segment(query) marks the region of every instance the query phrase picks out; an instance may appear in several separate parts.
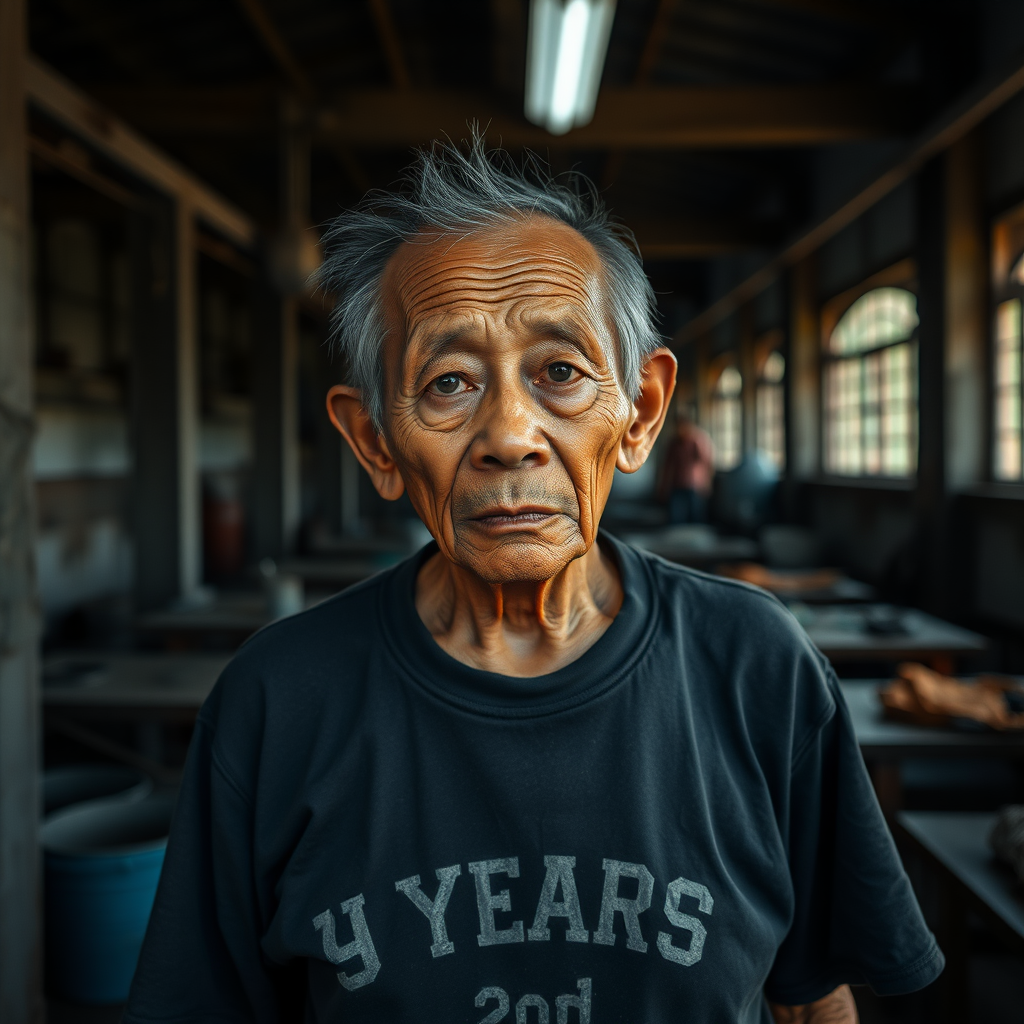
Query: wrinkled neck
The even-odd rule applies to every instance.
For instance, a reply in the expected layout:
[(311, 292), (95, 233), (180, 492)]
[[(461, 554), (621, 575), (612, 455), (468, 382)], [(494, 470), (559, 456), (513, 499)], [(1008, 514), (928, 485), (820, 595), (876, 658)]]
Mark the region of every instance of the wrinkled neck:
[(555, 671), (582, 655), (609, 626), (621, 606), (623, 594), (619, 573), (614, 561), (594, 543), (584, 556), (573, 560), (551, 579), (492, 584), (437, 553), (420, 569), (416, 590), (416, 610), (438, 644), (451, 656), (472, 667), (513, 676), (535, 676)]

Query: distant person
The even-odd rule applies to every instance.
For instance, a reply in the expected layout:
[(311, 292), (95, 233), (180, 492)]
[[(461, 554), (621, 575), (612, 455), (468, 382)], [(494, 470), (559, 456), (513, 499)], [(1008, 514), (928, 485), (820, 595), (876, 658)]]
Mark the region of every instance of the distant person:
[(710, 494), (714, 475), (714, 448), (710, 435), (685, 416), (678, 424), (675, 435), (670, 443), (661, 471), (660, 493), (663, 501), (667, 502), (670, 523), (677, 524), (706, 522), (707, 500)]

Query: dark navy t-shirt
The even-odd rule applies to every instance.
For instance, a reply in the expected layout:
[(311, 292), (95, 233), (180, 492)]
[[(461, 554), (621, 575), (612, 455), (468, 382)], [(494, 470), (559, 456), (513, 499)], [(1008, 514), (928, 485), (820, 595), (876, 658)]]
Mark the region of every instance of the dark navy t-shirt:
[(473, 1022), (477, 1024), (769, 1023), (766, 999), (790, 1005), (815, 1001), (843, 982), (870, 984), (880, 995), (910, 991), (930, 983), (942, 969), (943, 958), (924, 922), (874, 797), (833, 672), (787, 611), (762, 591), (672, 565), (601, 536), (620, 566), (625, 595), (621, 610), (603, 636), (576, 662), (547, 676), (521, 679), (477, 671), (451, 658), (436, 644), (414, 610), (415, 573), (432, 550), (252, 637), (232, 661), (200, 714), (156, 901), (125, 1019), (130, 1024), (161, 1021)]

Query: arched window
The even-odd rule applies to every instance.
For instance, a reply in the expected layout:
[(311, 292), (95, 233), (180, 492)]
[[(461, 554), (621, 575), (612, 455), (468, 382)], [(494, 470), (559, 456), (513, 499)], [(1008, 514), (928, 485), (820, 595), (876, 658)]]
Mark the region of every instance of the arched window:
[(1024, 256), (1022, 256), (1010, 272), (1007, 291), (1015, 296), (999, 303), (996, 314), (993, 360), (993, 475), (997, 480), (1014, 481), (1024, 479), (1024, 419), (1021, 414), (1024, 403), (1024, 374), (1022, 364), (1022, 331), (1021, 294), (1024, 283)]
[(756, 414), (756, 445), (780, 472), (785, 469), (785, 433), (783, 384), (786, 366), (785, 357), (776, 349), (768, 354), (759, 373), (755, 396)]
[(855, 301), (840, 319), (827, 341), (823, 357), (824, 469), (830, 473), (855, 476), (909, 477), (916, 471), (918, 421), (917, 398), (917, 304), (915, 294), (903, 288), (879, 287), (868, 292)]
[(715, 447), (715, 461), (717, 469), (726, 470), (733, 468), (740, 462), (742, 454), (742, 406), (741, 402), (742, 378), (738, 369), (729, 363), (721, 370), (713, 390), (711, 402), (711, 434)]

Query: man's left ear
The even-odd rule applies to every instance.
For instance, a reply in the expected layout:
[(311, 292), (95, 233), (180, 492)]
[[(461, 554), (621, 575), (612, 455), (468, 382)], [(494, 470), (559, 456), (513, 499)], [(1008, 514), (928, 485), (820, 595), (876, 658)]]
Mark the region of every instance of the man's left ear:
[(634, 402), (633, 419), (621, 441), (616, 462), (617, 469), (625, 473), (633, 473), (640, 469), (646, 460), (660, 432), (667, 414), (676, 383), (677, 359), (667, 347), (660, 347), (651, 354), (643, 368), (640, 394)]

